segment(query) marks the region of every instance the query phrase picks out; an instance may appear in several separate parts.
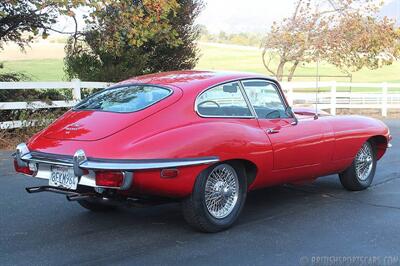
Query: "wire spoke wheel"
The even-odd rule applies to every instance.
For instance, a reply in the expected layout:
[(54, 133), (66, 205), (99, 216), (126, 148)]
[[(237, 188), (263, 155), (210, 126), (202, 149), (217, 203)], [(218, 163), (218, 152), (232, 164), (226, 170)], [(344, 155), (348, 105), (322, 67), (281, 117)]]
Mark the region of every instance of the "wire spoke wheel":
[(364, 144), (357, 154), (355, 160), (355, 168), (358, 180), (364, 181), (367, 179), (371, 172), (373, 167), (373, 152), (371, 146), (367, 144), (369, 143), (364, 143)]
[(233, 225), (239, 216), (246, 200), (247, 192), (247, 184), (245, 168), (240, 162), (231, 162), (212, 165), (201, 172), (196, 179), (192, 194), (182, 201), (182, 208), (184, 217), (189, 224), (200, 231), (205, 232), (218, 232), (226, 229)]
[(354, 158), (353, 162), (349, 167), (339, 174), (340, 181), (344, 188), (351, 191), (360, 191), (368, 188), (371, 184), (373, 180), (375, 174), (377, 162), (375, 151), (375, 143), (371, 141), (366, 141), (361, 147)]
[(231, 213), (235, 206), (238, 200), (239, 192), (239, 183), (237, 175), (233, 168), (226, 165), (221, 165), (214, 168), (208, 176), (205, 186), (205, 203), (208, 211), (214, 218), (221, 219), (227, 217)]

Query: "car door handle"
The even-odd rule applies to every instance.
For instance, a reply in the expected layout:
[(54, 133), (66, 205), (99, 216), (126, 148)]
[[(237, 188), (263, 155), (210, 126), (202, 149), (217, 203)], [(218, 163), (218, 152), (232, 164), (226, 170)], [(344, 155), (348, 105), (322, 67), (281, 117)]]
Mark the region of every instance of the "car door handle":
[(279, 133), (279, 130), (270, 128), (266, 130), (268, 134), (272, 134)]

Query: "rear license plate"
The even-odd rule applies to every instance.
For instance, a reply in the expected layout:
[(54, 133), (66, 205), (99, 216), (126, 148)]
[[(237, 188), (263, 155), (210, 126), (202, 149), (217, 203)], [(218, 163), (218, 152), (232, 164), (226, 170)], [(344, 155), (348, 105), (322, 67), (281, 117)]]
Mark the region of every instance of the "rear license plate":
[(78, 182), (78, 177), (76, 177), (74, 173), (73, 168), (67, 167), (52, 166), (51, 169), (51, 175), (49, 180), (49, 184), (50, 186), (59, 187), (67, 189), (76, 190)]

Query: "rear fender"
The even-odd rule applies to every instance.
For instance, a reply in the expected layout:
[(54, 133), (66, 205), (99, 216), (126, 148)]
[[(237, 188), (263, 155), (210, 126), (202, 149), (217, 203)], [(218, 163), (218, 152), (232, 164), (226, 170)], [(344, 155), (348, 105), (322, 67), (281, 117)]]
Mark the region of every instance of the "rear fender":
[[(258, 126), (257, 121), (254, 120), (254, 123), (247, 121), (247, 125), (224, 121), (191, 124), (177, 128), (171, 129), (133, 143), (127, 149), (127, 153), (132, 153), (131, 157), (135, 158), (140, 155), (149, 158), (191, 158), (213, 156), (217, 156), (220, 161), (240, 160), (253, 163), (257, 170), (254, 176), (251, 177), (254, 185), (265, 183), (268, 172), (272, 169), (273, 157), (271, 145), (266, 135)], [(185, 179), (186, 184), (184, 187), (185, 191), (180, 191), (185, 195), (191, 192), (196, 178), (204, 168), (196, 168), (190, 173), (193, 178), (187, 177)], [(143, 187), (147, 186), (146, 179), (142, 179), (140, 185)]]

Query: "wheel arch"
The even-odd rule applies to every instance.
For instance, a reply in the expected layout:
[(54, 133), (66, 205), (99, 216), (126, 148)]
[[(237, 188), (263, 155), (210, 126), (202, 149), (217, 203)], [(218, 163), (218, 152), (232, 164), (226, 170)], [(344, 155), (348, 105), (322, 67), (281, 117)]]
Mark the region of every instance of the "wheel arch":
[(371, 137), (367, 140), (373, 144), (376, 151), (377, 160), (379, 160), (385, 153), (387, 149), (388, 143), (388, 141), (386, 137), (382, 135), (376, 135)]
[(220, 163), (227, 163), (231, 165), (235, 168), (239, 167), (243, 167), (245, 175), (246, 175), (247, 187), (248, 187), (255, 181), (258, 171), (256, 164), (249, 160), (243, 159), (231, 159), (227, 160), (219, 162)]

